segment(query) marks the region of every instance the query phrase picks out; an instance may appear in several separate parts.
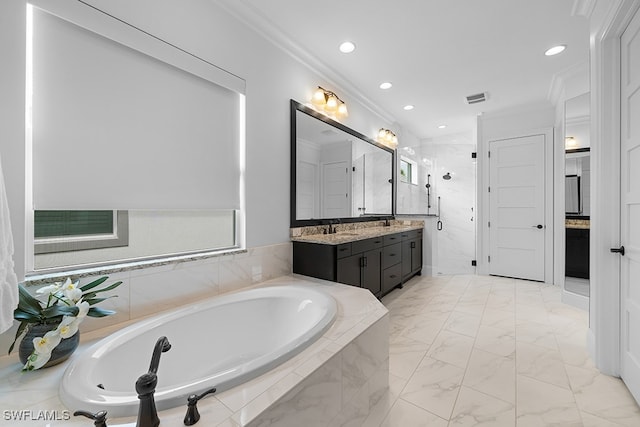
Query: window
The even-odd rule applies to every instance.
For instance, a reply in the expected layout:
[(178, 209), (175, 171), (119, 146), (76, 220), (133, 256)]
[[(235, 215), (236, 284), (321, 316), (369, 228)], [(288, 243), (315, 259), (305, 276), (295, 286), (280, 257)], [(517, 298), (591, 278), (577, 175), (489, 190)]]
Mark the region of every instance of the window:
[(400, 157), (400, 181), (417, 185), (418, 172), (417, 168), (417, 164), (416, 162), (404, 157)]
[(39, 254), (63, 252), (126, 246), (128, 245), (128, 211), (99, 210), (91, 211), (57, 210), (35, 210), (34, 215), (34, 230), (35, 254)]

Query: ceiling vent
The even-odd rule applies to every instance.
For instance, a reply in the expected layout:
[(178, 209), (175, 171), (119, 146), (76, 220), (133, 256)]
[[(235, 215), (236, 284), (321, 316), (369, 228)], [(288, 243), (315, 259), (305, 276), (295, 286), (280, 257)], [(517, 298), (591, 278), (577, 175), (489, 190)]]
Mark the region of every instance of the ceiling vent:
[(475, 104), (486, 101), (487, 97), (487, 93), (484, 92), (482, 93), (466, 96), (465, 100), (466, 100), (467, 104)]

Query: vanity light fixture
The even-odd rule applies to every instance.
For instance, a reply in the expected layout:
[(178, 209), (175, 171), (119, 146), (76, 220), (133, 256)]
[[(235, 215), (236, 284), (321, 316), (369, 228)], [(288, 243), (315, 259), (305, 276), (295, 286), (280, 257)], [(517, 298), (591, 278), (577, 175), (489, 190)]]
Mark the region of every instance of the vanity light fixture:
[(569, 137), (565, 137), (565, 149), (575, 149), (577, 146), (578, 148), (578, 143), (575, 137), (571, 136), (567, 136)]
[(402, 108), (406, 111), (409, 111), (414, 109), (414, 105), (412, 105), (408, 104), (410, 105), (406, 105)]
[(551, 56), (556, 55), (562, 52), (566, 49), (566, 45), (558, 45), (548, 49), (545, 53), (546, 56)]
[(348, 116), (348, 111), (346, 105), (334, 92), (326, 90), (320, 86), (318, 86), (312, 97), (312, 103), (318, 111), (324, 112), (331, 116), (342, 118)]
[(448, 126), (444, 125), (440, 125), (439, 124), (438, 129), (444, 129)]
[(392, 83), (390, 82), (384, 82), (379, 85), (379, 88), (384, 90), (389, 89), (392, 87)]
[(381, 128), (378, 132), (377, 139), (380, 143), (392, 149), (396, 148), (398, 144), (398, 139), (396, 135), (392, 131), (388, 129)]

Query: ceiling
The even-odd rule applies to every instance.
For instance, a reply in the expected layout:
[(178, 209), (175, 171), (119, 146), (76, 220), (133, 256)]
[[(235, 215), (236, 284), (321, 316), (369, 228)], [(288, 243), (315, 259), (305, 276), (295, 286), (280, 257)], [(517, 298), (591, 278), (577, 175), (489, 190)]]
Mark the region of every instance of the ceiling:
[[(553, 76), (588, 62), (589, 52), (589, 27), (587, 18), (574, 13), (574, 3), (578, 6), (579, 0), (352, 0), (302, 1), (298, 0), (235, 0), (226, 3), (250, 22), (259, 26), (261, 32), (322, 65), (339, 88), (326, 88), (334, 91), (349, 104), (349, 94), (367, 103), (420, 139), (473, 130), (476, 115), (483, 112), (497, 112), (525, 104), (548, 102)], [(467, 105), (465, 96), (487, 91), (488, 101), (475, 105)], [(560, 44), (567, 44), (567, 49), (559, 55), (548, 57), (543, 54), (547, 48)], [(338, 47), (345, 39), (356, 43), (356, 50), (349, 54), (340, 53)], [(392, 81), (393, 87), (387, 90), (379, 89), (379, 83)], [(402, 108), (409, 104), (416, 106), (410, 112)], [(347, 94), (339, 93), (341, 87)]]

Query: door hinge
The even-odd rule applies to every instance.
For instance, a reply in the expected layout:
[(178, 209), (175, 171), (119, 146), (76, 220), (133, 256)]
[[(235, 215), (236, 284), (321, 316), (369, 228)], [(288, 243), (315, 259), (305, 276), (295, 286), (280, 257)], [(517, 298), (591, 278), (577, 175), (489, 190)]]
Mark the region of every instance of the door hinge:
[(472, 260), (471, 263), (472, 266), (477, 266), (477, 262), (476, 260)]
[(476, 152), (472, 152), (471, 155), (471, 157), (475, 159), (476, 157), (477, 159), (477, 154)]
[(490, 228), (490, 220), (488, 223), (488, 228)]
[(488, 156), (490, 159), (490, 151), (488, 151)]
[(488, 257), (488, 261), (490, 264), (491, 259), (489, 255)]
[(348, 168), (345, 168), (345, 173), (348, 174)]
[(490, 194), (491, 189), (490, 191), (490, 186), (488, 186), (488, 191)]
[(354, 171), (355, 173), (356, 169), (356, 168), (355, 165), (352, 169), (352, 171)]

